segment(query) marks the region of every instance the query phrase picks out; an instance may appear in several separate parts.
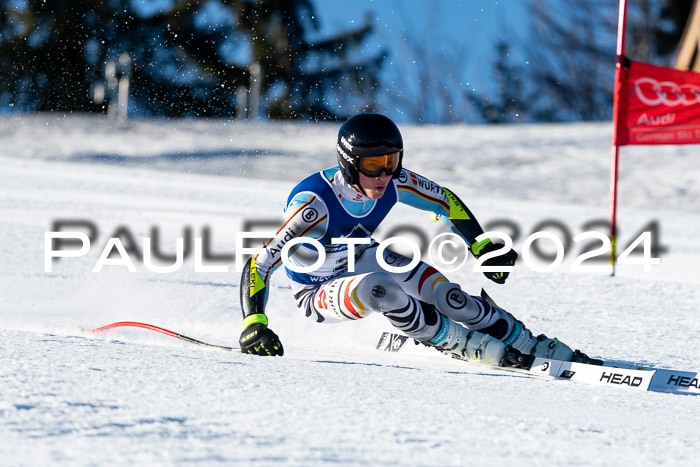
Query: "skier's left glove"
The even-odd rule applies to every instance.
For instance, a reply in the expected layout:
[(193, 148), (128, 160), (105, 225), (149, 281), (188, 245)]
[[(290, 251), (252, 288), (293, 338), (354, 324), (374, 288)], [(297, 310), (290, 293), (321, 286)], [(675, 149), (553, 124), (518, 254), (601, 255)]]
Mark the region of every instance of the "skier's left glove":
[(278, 337), (272, 330), (267, 327), (267, 317), (263, 314), (255, 314), (249, 316), (244, 319), (244, 329), (240, 337), (239, 341), (242, 353), (254, 354), (262, 356), (272, 355), (273, 356), (277, 355), (282, 356), (284, 352), (283, 347)]
[[(481, 264), (484, 266), (514, 266), (514, 265), (519, 255), (512, 249), (504, 254), (488, 259)], [(489, 279), (499, 284), (504, 284), (510, 272), (498, 272), (484, 271), (483, 274)], [(474, 255), (477, 259), (484, 254), (498, 250), (502, 248), (504, 244), (495, 244), (489, 241)]]

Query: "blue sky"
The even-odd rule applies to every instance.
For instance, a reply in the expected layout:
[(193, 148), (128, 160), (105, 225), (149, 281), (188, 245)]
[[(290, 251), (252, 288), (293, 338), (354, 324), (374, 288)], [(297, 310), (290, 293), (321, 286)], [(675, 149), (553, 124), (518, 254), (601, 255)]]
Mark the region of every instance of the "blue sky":
[[(474, 90), (486, 94), (490, 85), (489, 76), (495, 51), (494, 44), (500, 38), (515, 43), (526, 41), (530, 25), (530, 0), (473, 0), (461, 1), (439, 0), (357, 0), (352, 2), (336, 0), (315, 0), (314, 5), (320, 21), (323, 35), (332, 35), (337, 31), (358, 27), (364, 23), (368, 14), (375, 26), (375, 37), (365, 45), (362, 53), (373, 54), (381, 45), (389, 49), (390, 55), (384, 66), (383, 81), (400, 86), (410, 86), (405, 80), (396, 79), (399, 75), (410, 76), (413, 68), (422, 66), (420, 55), (415, 57), (410, 43), (413, 39), (425, 45), (433, 59), (442, 57), (446, 60), (459, 54), (462, 59), (454, 59), (455, 65), (459, 65), (454, 82), (463, 90)], [(513, 58), (526, 65), (527, 59), (518, 48), (513, 48)], [(398, 120), (411, 121), (410, 117), (397, 110), (392, 117)], [(420, 85), (413, 83), (413, 93), (420, 91)]]
[(439, 22), (440, 31), (431, 31), (441, 37), (457, 40), (466, 40), (468, 36), (473, 34), (474, 38), (497, 35), (504, 27), (513, 30), (525, 30), (528, 26), (527, 22), (530, 0), (470, 0), (462, 1), (440, 0), (356, 0), (351, 2), (339, 0), (315, 0), (314, 5), (325, 32), (331, 32), (335, 29), (345, 29), (363, 23), (367, 13), (372, 11), (372, 17), (375, 21), (377, 33), (388, 40), (409, 32), (408, 25), (404, 20), (409, 19), (420, 35), (436, 18)]

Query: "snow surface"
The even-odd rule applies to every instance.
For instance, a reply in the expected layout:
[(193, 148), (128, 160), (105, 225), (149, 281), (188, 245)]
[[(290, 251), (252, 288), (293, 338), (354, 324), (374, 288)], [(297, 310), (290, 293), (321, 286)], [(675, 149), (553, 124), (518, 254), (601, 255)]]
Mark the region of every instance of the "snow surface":
[[(412, 344), (399, 354), (374, 351), (380, 332), (392, 330), (380, 315), (347, 324), (317, 325), (296, 310), (283, 273), (273, 276), (268, 307), (270, 324), (285, 344), (284, 358), (263, 358), (202, 348), (148, 330), (121, 328), (94, 335), (81, 334), (76, 326), (95, 327), (118, 321), (142, 321), (219, 345), (236, 345), (240, 333), (239, 276), (232, 263), (210, 262), (206, 265), (229, 265), (229, 272), (195, 272), (194, 258), (189, 255), (180, 271), (169, 274), (152, 273), (135, 257), (136, 273), (109, 264), (98, 273), (92, 271), (109, 237), (120, 228), (130, 234), (140, 251), (143, 238), (160, 234), (159, 249), (171, 255), (188, 227), (196, 238), (209, 229), (213, 254), (234, 254), (237, 234), (252, 219), (279, 219), (288, 192), (304, 175), (334, 164), (335, 124), (249, 124), (220, 121), (142, 121), (117, 124), (101, 118), (45, 114), (0, 117), (0, 457), (2, 465), (186, 464), (291, 465), (640, 465), (697, 463), (700, 447), (697, 429), (700, 407), (695, 396), (639, 392), (524, 376), (452, 360)], [(536, 332), (555, 336), (591, 355), (684, 370), (700, 370), (700, 272), (700, 150), (696, 147), (623, 147), (621, 156), (619, 224), (623, 247), (653, 220), (660, 226), (661, 264), (647, 273), (638, 265), (619, 266), (615, 278), (599, 273), (572, 274), (571, 263), (581, 247), (573, 245), (562, 267), (551, 273), (537, 273), (520, 262), (505, 286), (493, 284), (467, 266), (447, 276), (474, 294), (482, 287)], [(608, 218), (610, 124), (581, 125), (402, 127), (406, 144), (405, 166), (455, 190), (485, 224), (507, 218), (521, 229), (515, 248), (545, 220), (560, 222), (574, 235)], [(99, 231), (87, 256), (54, 260), (51, 273), (44, 271), (44, 235), (58, 219), (91, 221)], [(377, 235), (381, 239), (393, 229), (412, 224), (432, 236), (439, 230), (424, 213), (397, 207)]]

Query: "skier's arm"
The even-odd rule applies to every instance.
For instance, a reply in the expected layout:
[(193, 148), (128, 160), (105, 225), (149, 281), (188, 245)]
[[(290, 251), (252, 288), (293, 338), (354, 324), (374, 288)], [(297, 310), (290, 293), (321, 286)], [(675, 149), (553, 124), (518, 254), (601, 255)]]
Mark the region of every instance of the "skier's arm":
[(398, 201), (421, 210), (432, 212), (452, 230), (465, 240), (475, 254), (480, 253), (480, 247), (475, 238), (484, 233), (482, 228), (474, 215), (469, 209), (454, 193), (422, 176), (403, 168), (402, 173), (398, 180), (397, 187), (399, 196)]
[(240, 340), (242, 352), (263, 355), (283, 355), (283, 349), (278, 336), (267, 327), (268, 321), (265, 311), (269, 280), (272, 274), (281, 264), (281, 251), (285, 244), (293, 238), (304, 236), (318, 238), (323, 235), (327, 222), (327, 210), (321, 201), (311, 193), (300, 193), (293, 198), (285, 210), (287, 217), (283, 225), (277, 232), (275, 236), (266, 243), (261, 253), (247, 261), (241, 277), (240, 297), (244, 328)]
[[(475, 217), (459, 197), (446, 188), (442, 188), (450, 203), (449, 220), (453, 227), (453, 231), (459, 232), (464, 239), (469, 243), (470, 250), (477, 260), (481, 255), (498, 250), (502, 247), (502, 244), (495, 244), (488, 238), (478, 241), (475, 239), (484, 232)], [(487, 259), (483, 263), (484, 266), (514, 266), (518, 256), (515, 250), (511, 249), (504, 254)], [(497, 283), (501, 284), (505, 283), (509, 273), (505, 271), (494, 272), (492, 271), (484, 271), (484, 275), (491, 280)]]
[[(469, 247), (472, 254), (477, 258), (486, 253), (497, 250), (501, 247), (493, 243), (490, 239), (476, 240), (484, 231), (475, 216), (461, 199), (450, 190), (439, 185), (415, 173), (404, 169), (398, 181), (397, 186), (399, 194), (399, 201), (422, 210), (430, 211), (449, 226), (451, 230), (462, 237)], [(484, 261), (485, 266), (513, 266), (518, 256), (514, 249), (505, 254)], [(508, 272), (483, 272), (487, 277), (497, 283), (504, 283), (508, 276)]]
[(245, 265), (242, 273), (240, 287), (241, 295), (240, 293), (241, 309), (244, 320), (249, 316), (257, 314), (265, 314), (266, 296), (267, 287), (265, 283), (259, 278), (255, 264), (256, 258), (250, 258)]
[(278, 337), (268, 326), (268, 321), (265, 311), (266, 295), (267, 287), (263, 287), (256, 290), (256, 284), (259, 284), (255, 266), (255, 258), (250, 258), (246, 264), (242, 273), (240, 289), (241, 308), (243, 315), (243, 329), (239, 341), (243, 353), (263, 355), (283, 355), (284, 350)]

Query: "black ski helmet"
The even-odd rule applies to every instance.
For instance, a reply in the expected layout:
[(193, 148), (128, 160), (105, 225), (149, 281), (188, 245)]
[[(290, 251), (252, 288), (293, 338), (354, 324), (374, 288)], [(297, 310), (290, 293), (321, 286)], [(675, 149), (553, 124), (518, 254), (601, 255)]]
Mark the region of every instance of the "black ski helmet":
[(397, 170), (393, 173), (392, 178), (397, 178), (401, 172), (403, 152), (403, 144), (402, 137), (398, 128), (391, 119), (380, 114), (368, 113), (362, 113), (354, 116), (347, 120), (339, 129), (337, 144), (337, 157), (341, 172), (348, 183), (359, 185), (359, 179), (358, 162), (360, 157), (386, 155), (399, 152), (399, 162)]

